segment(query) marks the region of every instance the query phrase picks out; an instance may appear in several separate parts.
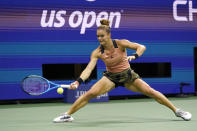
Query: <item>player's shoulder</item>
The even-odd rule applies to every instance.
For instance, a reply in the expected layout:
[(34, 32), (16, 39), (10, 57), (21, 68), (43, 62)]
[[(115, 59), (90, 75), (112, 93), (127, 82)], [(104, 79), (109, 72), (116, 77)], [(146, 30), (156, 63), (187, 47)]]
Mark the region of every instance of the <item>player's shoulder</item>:
[(125, 39), (113, 39), (115, 40), (117, 44), (124, 44), (125, 42), (129, 42), (129, 40)]
[(97, 47), (97, 48), (92, 51), (92, 56), (99, 57), (100, 53), (100, 46)]
[(101, 47), (102, 46), (98, 46), (97, 48), (92, 51), (95, 53), (100, 53)]
[(119, 47), (124, 47), (125, 45), (125, 44), (129, 42), (127, 39), (114, 39)]

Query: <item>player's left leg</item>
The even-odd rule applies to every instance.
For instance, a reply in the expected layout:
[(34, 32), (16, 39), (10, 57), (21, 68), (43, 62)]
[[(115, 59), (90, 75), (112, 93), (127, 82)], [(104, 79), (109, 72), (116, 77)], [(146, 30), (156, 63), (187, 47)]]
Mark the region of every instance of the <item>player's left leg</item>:
[(139, 79), (137, 79), (132, 83), (127, 83), (126, 82), (125, 87), (128, 89), (132, 91), (141, 93), (145, 94), (145, 95), (153, 98), (158, 102), (163, 105), (167, 106), (169, 108), (174, 112), (176, 116), (181, 117), (185, 120), (190, 120), (191, 118), (191, 114), (189, 112), (185, 112), (181, 110), (181, 114), (179, 110), (179, 109), (176, 108), (163, 94), (158, 91), (155, 90), (149, 86), (146, 82), (141, 79), (137, 78)]
[(133, 91), (145, 94), (147, 96), (154, 98), (155, 100), (161, 104), (162, 104), (168, 107), (173, 111), (175, 112), (176, 110), (176, 108), (164, 95), (150, 87), (147, 83), (140, 79), (136, 79), (132, 84), (128, 84), (127, 82), (126, 87), (126, 88), (132, 91)]

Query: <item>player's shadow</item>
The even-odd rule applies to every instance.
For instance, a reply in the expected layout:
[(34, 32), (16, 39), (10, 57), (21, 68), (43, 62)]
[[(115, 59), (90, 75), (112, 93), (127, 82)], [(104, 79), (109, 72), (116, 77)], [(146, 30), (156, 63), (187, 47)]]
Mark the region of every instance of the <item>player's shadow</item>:
[(75, 120), (75, 124), (83, 127), (95, 127), (105, 125), (109, 125), (126, 124), (130, 124), (134, 123), (132, 124), (141, 123), (164, 123), (168, 122), (183, 121), (182, 119), (170, 119), (154, 118), (144, 118), (140, 117), (124, 118), (126, 119), (122, 118), (118, 118), (115, 117), (108, 119), (104, 118), (101, 120), (102, 119), (95, 118), (95, 119), (91, 121), (87, 120), (79, 121), (76, 122)]

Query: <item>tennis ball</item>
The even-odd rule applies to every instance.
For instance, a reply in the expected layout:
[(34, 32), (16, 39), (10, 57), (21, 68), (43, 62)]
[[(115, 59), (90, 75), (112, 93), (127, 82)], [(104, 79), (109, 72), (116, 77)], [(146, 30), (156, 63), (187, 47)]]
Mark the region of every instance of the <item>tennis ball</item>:
[(57, 89), (57, 93), (60, 94), (62, 94), (64, 92), (63, 87), (62, 89), (61, 87)]

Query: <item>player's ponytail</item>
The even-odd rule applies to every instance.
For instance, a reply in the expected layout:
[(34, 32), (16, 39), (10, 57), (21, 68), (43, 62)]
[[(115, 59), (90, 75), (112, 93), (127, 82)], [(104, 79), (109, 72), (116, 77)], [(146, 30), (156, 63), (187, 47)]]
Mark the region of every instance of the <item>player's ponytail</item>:
[(101, 20), (100, 21), (101, 25), (104, 25), (109, 26), (110, 23), (109, 20), (103, 19)]
[(103, 20), (100, 20), (101, 25), (98, 27), (98, 31), (99, 29), (104, 30), (108, 33), (111, 33), (110, 26), (110, 21), (105, 19), (101, 19)]

